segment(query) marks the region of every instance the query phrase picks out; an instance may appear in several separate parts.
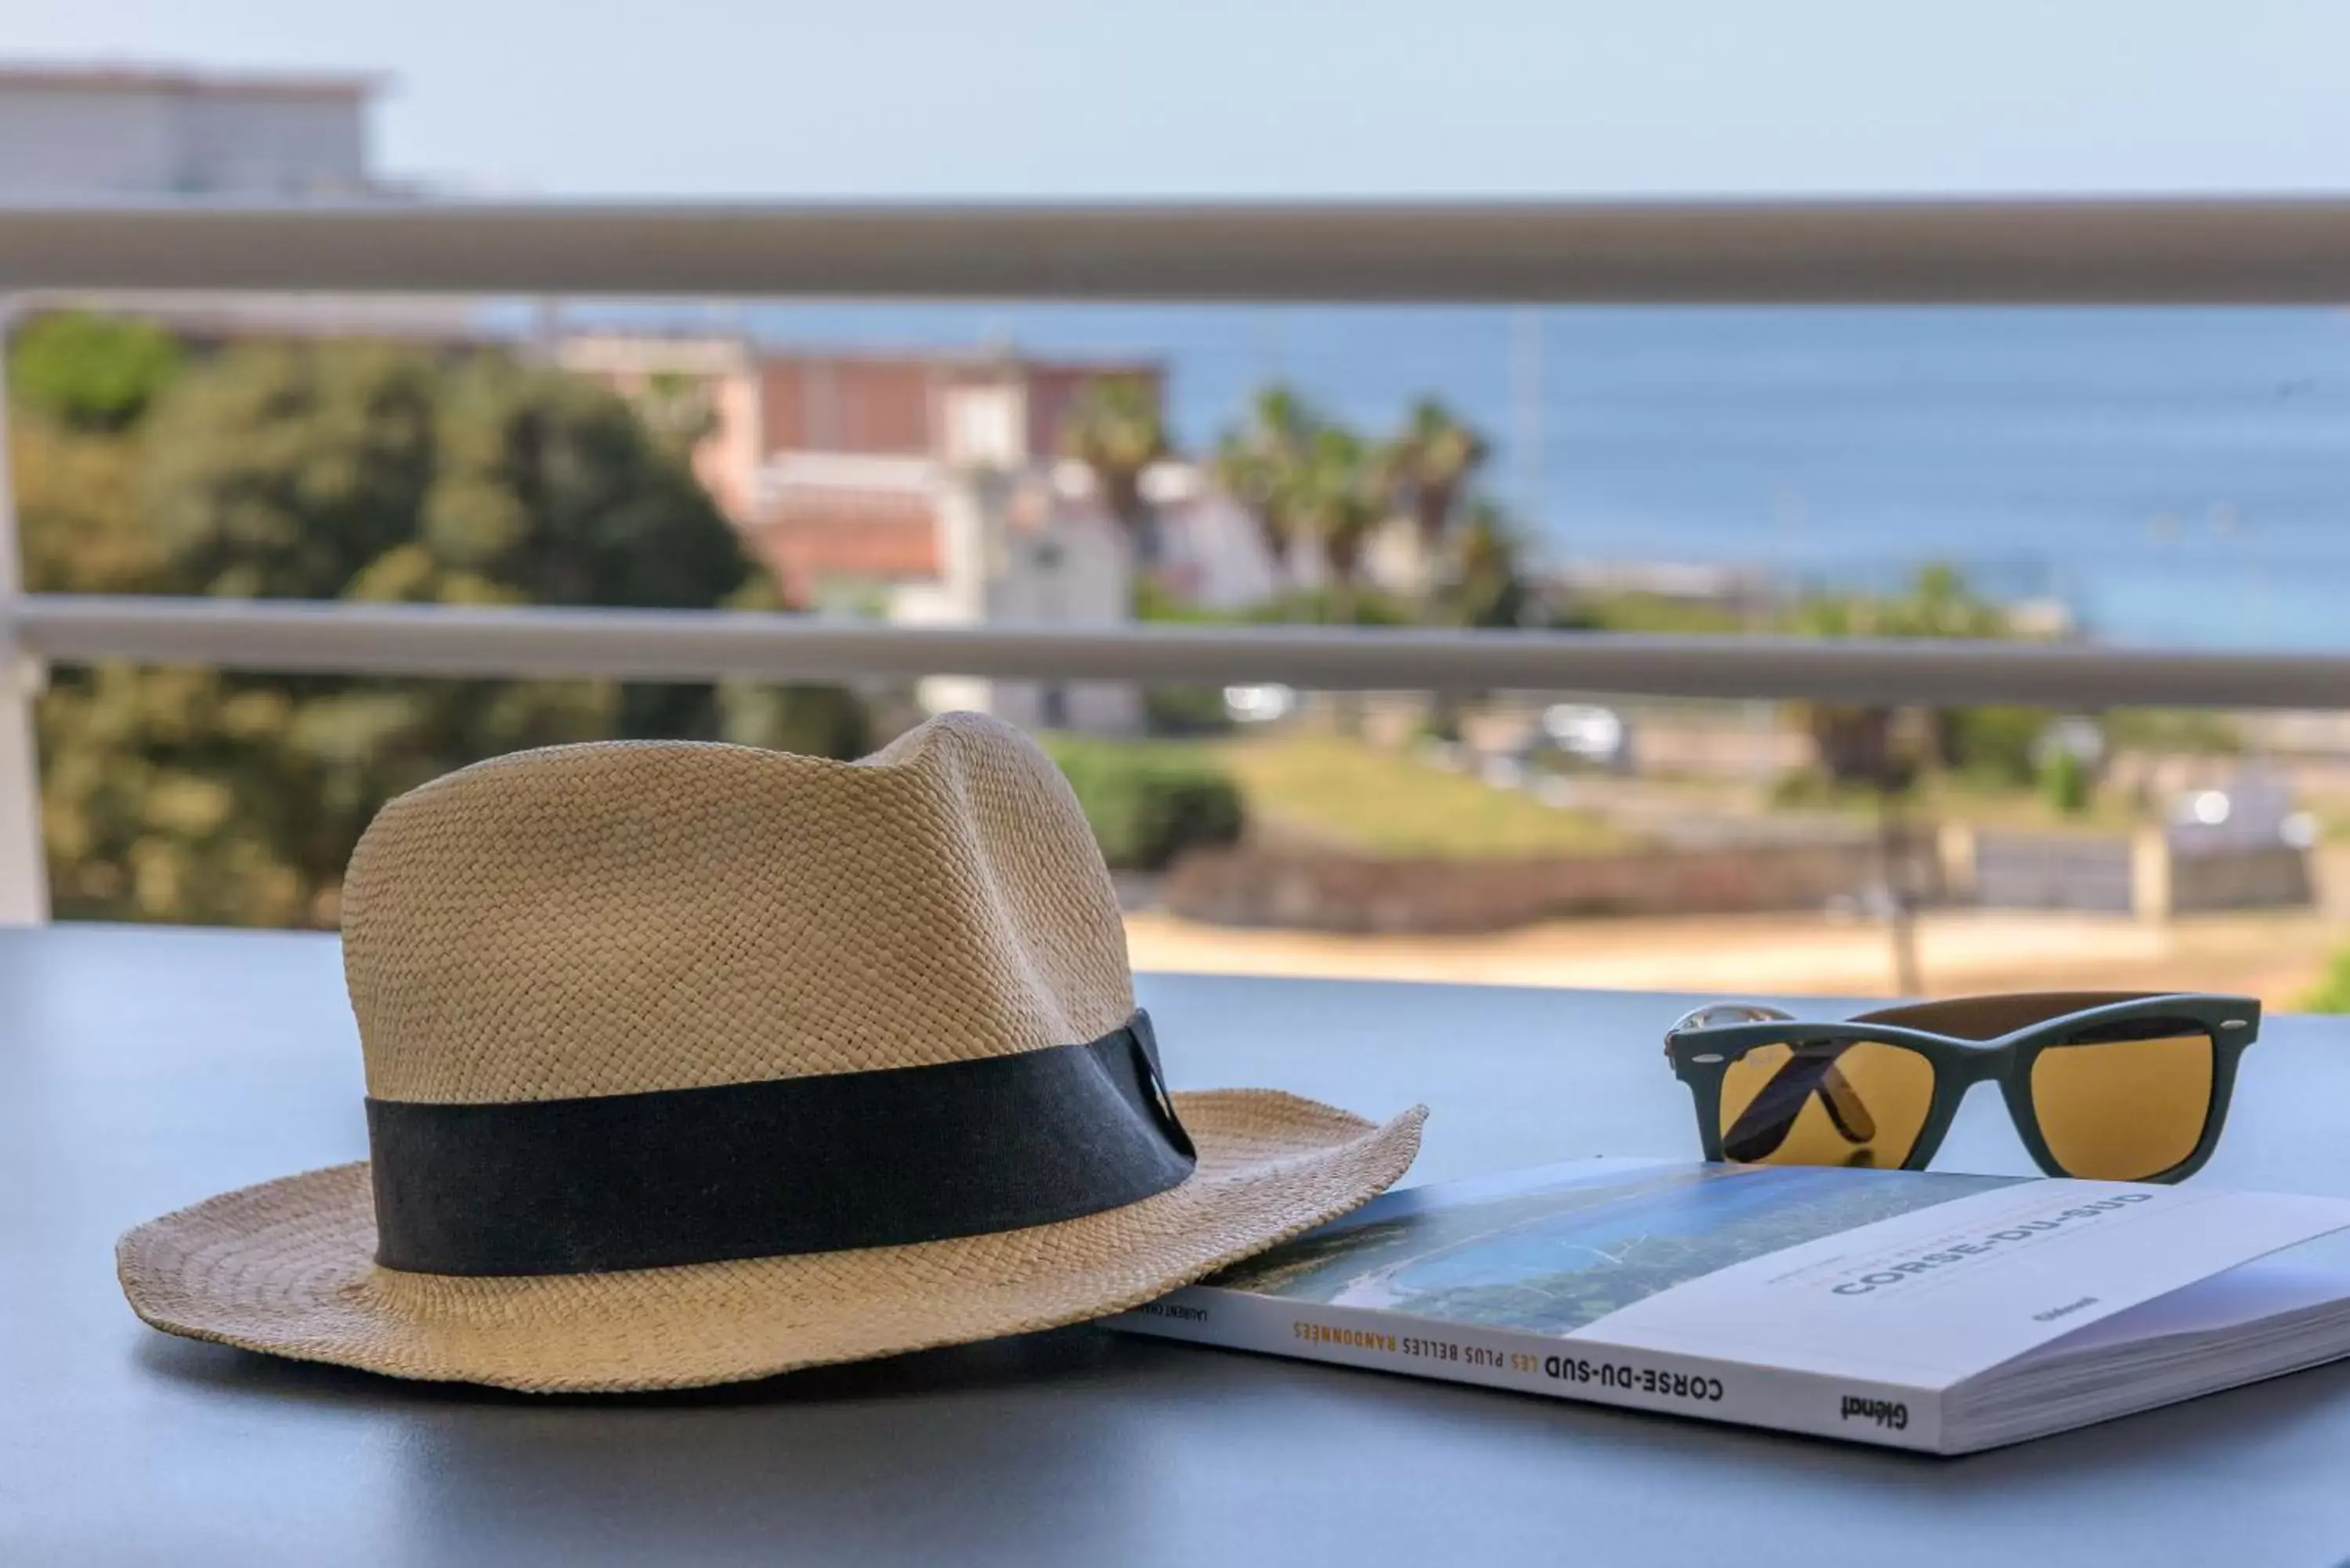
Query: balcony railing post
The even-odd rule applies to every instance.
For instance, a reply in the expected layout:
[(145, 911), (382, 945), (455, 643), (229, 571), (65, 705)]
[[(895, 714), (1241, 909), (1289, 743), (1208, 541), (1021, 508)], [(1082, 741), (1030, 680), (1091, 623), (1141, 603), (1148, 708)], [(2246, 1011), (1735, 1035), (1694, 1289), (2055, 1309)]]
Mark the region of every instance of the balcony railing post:
[(16, 523), (8, 433), (5, 367), (15, 304), (0, 296), (0, 925), (42, 924), (48, 917), (48, 896), (40, 815), (39, 774), (34, 731), (34, 701), (41, 682), (38, 660), (16, 639), (14, 607), (21, 593), (21, 566)]

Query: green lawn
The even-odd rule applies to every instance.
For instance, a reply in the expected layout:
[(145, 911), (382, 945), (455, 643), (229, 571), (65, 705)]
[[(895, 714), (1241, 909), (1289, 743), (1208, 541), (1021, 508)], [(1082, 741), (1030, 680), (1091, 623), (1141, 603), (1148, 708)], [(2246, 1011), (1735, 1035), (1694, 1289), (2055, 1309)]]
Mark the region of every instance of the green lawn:
[[(1293, 731), (1237, 739), (1156, 742), (1152, 749), (1170, 756), (1193, 755), (1226, 769), (1242, 793), (1252, 832), (1379, 856), (1466, 858), (1596, 853), (1632, 847), (1642, 842), (1637, 826), (1619, 825), (1592, 811), (1547, 807), (1523, 792), (1496, 788), (1471, 775), (1444, 772), (1410, 754), (1325, 731)], [(1956, 821), (1990, 828), (2107, 836), (2126, 835), (2144, 815), (2116, 791), (2104, 792), (2079, 815), (2060, 815), (2035, 789), (1991, 788), (1965, 778), (1929, 777), (1904, 805), (1904, 815), (1918, 822)], [(1873, 794), (1858, 789), (1817, 791), (1781, 808), (1870, 816), (1877, 808)], [(1723, 794), (1659, 783), (1686, 796), (1686, 810), (1696, 815), (1755, 811), (1760, 803)]]
[[(1900, 800), (1903, 815), (1917, 820), (1964, 823), (1979, 828), (2095, 836), (2125, 836), (2157, 819), (2116, 788), (2095, 791), (2085, 811), (2061, 813), (2038, 787), (1996, 784), (1959, 774), (1932, 772)], [(1873, 817), (1879, 808), (1876, 792), (1863, 785), (1831, 786), (1807, 778), (1793, 792), (1782, 786), (1772, 805), (1778, 810), (1826, 811), (1860, 817)]]
[[(1958, 777), (1938, 776), (1924, 780), (1904, 805), (1905, 813), (1914, 818), (1964, 823), (1981, 829), (2093, 836), (2126, 836), (2151, 820), (2145, 812), (2113, 790), (2098, 791), (2086, 809), (2077, 814), (2059, 812), (2042, 792), (2033, 788), (2002, 787)], [(1858, 814), (1874, 815), (1877, 804), (1871, 792), (1855, 789), (1839, 799), (1839, 805)]]
[(1550, 808), (1518, 792), (1495, 788), (1473, 777), (1440, 771), (1415, 758), (1343, 736), (1306, 732), (1220, 743), (1212, 748), (1241, 787), (1251, 822), (1257, 829), (1308, 835), (1367, 853), (1399, 857), (1472, 857), (1585, 853), (1623, 847), (1635, 841), (1608, 823), (1586, 812)]

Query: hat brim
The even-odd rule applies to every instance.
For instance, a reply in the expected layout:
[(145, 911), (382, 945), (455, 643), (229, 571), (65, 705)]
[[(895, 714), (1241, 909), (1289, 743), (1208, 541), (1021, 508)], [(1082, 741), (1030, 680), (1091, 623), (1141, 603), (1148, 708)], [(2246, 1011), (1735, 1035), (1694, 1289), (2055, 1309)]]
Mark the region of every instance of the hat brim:
[(139, 1317), (168, 1333), (298, 1359), (334, 1363), (411, 1379), (470, 1382), (536, 1392), (650, 1390), (712, 1385), (1059, 1326), (1136, 1306), (1357, 1208), (1400, 1177), (1416, 1156), (1423, 1108), (1380, 1126), (1315, 1102), (1270, 1091), (1224, 1090), (1172, 1096), (1200, 1154), (1197, 1170), (1176, 1188), (1133, 1204), (1054, 1224), (920, 1244), (595, 1274), (454, 1278), (379, 1268), (367, 1165), (320, 1169), (227, 1193), (133, 1229), (118, 1242), (119, 1278)]

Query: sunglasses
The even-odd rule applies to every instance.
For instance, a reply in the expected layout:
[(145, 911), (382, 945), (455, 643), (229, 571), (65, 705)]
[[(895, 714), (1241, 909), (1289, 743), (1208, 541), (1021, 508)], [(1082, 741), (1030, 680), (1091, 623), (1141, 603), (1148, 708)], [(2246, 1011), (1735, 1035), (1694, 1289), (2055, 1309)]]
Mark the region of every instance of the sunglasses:
[(2027, 1150), (2049, 1176), (2175, 1183), (2202, 1168), (2218, 1143), (2241, 1051), (2258, 1036), (2260, 1002), (2250, 997), (2178, 993), (2066, 992), (1970, 997), (1897, 1006), (1838, 1022), (1805, 1022), (1766, 1005), (1720, 1003), (1687, 1014), (1666, 1034), (1665, 1050), (1677, 1075), (1690, 1086), (1707, 1160), (1920, 1169), (1929, 1164), (1968, 1090), (1985, 1079), (1997, 1083)]

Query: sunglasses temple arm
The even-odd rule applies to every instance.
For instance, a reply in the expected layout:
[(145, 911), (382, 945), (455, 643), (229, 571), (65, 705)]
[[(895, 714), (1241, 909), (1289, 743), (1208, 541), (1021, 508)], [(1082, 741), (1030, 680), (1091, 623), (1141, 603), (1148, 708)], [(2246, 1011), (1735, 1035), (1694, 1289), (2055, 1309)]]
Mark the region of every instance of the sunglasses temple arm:
[(1766, 1158), (1782, 1145), (1800, 1115), (1804, 1102), (1816, 1093), (1832, 1124), (1846, 1140), (1856, 1146), (1871, 1142), (1877, 1128), (1859, 1095), (1832, 1058), (1798, 1054), (1781, 1066), (1722, 1136), (1725, 1157), (1748, 1161)]
[(1825, 1108), (1839, 1133), (1849, 1142), (1857, 1145), (1869, 1143), (1877, 1137), (1877, 1127), (1858, 1093), (1854, 1089), (1836, 1064), (1831, 1060), (1816, 1086)]

